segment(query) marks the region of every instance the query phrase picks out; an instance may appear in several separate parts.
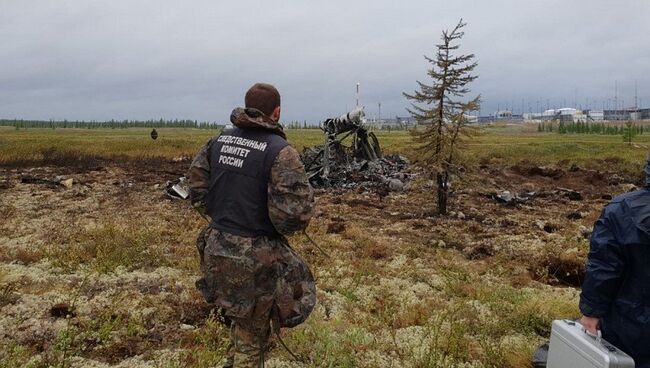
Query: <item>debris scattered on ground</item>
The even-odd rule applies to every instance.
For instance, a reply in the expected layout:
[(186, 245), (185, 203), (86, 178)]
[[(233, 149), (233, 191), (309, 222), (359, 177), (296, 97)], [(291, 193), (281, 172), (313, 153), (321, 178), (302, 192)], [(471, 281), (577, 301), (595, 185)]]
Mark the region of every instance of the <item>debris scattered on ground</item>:
[(323, 145), (304, 150), (302, 157), (311, 184), (315, 187), (320, 188), (329, 187), (345, 189), (354, 189), (361, 188), (368, 191), (386, 190), (394, 192), (401, 192), (408, 189), (408, 182), (414, 175), (405, 171), (409, 168), (409, 162), (405, 157), (398, 155), (388, 155), (375, 160), (358, 159), (347, 153), (345, 149), (341, 147), (332, 155), (329, 161), (329, 170), (328, 175), (324, 175), (323, 169), (324, 163)]
[(74, 178), (68, 178), (64, 176), (56, 176), (52, 179), (41, 178), (33, 176), (28, 175), (21, 178), (21, 183), (28, 184), (36, 184), (45, 185), (51, 188), (55, 188), (61, 186), (69, 189), (73, 186), (74, 182)]
[(72, 178), (68, 178), (70, 179), (67, 179), (60, 181), (60, 184), (65, 187), (69, 189), (70, 188), (73, 186), (73, 182), (74, 182)]
[(581, 193), (577, 191), (571, 189), (565, 188), (557, 188), (559, 192), (561, 192), (570, 200), (575, 201), (579, 201), (583, 200), (583, 197)]
[(122, 188), (130, 188), (134, 185), (134, 181), (132, 180), (122, 180), (118, 181), (114, 181), (113, 184), (113, 185), (118, 186)]
[(461, 220), (465, 218), (463, 213), (461, 211), (460, 214), (454, 211), (449, 211), (447, 214), (449, 218), (456, 218), (461, 219)]
[(510, 191), (500, 191), (489, 195), (498, 202), (504, 204), (513, 205), (519, 203), (523, 203), (528, 201), (534, 198), (538, 194), (535, 192), (523, 192), (514, 196)]
[(187, 177), (180, 177), (179, 179), (172, 181), (167, 181), (165, 192), (168, 197), (174, 199), (180, 199), (184, 200), (189, 198), (189, 186), (187, 182)]
[(55, 186), (58, 184), (53, 181), (48, 179), (39, 178), (31, 176), (23, 176), (21, 179), (21, 183), (28, 184), (41, 184), (51, 186)]
[(501, 191), (503, 192), (499, 192), (494, 195), (495, 200), (502, 203), (509, 203), (513, 202), (515, 198), (511, 193), (510, 191)]

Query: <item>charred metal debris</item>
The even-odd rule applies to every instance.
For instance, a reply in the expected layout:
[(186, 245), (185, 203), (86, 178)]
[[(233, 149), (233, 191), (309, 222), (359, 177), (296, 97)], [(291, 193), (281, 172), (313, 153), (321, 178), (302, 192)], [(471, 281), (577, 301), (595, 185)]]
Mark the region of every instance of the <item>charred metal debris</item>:
[[(413, 174), (408, 172), (409, 160), (399, 155), (382, 155), (379, 142), (375, 134), (367, 130), (363, 125), (363, 111), (360, 107), (353, 111), (338, 118), (325, 120), (320, 126), (324, 133), (325, 144), (305, 149), (301, 157), (305, 167), (310, 183), (317, 188), (328, 188), (357, 189), (380, 192), (391, 191), (403, 191), (407, 189), (409, 181)], [(352, 145), (347, 146), (343, 142), (349, 137)]]
[(167, 182), (165, 188), (165, 194), (171, 199), (178, 199), (185, 200), (189, 198), (189, 184), (186, 177), (181, 177), (175, 180)]

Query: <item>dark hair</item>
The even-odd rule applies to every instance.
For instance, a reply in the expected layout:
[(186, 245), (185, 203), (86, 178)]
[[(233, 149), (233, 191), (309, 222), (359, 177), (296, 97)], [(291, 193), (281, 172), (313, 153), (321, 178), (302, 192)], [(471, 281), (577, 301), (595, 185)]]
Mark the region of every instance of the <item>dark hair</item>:
[(279, 92), (273, 85), (264, 83), (255, 83), (247, 92), (245, 96), (245, 108), (255, 108), (267, 115), (271, 115), (276, 107), (280, 106), (281, 100)]

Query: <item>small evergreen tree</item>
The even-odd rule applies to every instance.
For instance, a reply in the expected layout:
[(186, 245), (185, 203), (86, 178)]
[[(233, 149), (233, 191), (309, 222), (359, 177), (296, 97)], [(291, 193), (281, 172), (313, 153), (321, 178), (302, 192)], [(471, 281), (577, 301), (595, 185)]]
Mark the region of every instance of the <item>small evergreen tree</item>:
[(480, 101), (480, 95), (467, 102), (460, 100), (463, 96), (469, 92), (467, 85), (478, 77), (471, 73), (477, 65), (473, 60), (475, 54), (453, 55), (459, 47), (458, 41), (464, 36), (463, 28), (466, 24), (461, 19), (451, 31), (447, 30), (442, 32), (441, 43), (435, 46), (437, 50), (435, 58), (424, 57), (432, 65), (427, 74), (432, 80), (431, 85), (418, 81), (419, 89), (412, 94), (404, 93), (405, 97), (412, 102), (411, 108), (407, 109), (420, 125), (425, 125), (425, 130), (414, 130), (414, 137), (420, 157), (424, 162), (430, 165), (435, 172), (437, 184), (437, 209), (439, 214), (443, 215), (447, 213), (448, 186), (451, 172), (456, 166), (455, 162), (462, 138), (471, 136), (466, 117), (466, 113), (479, 109)]

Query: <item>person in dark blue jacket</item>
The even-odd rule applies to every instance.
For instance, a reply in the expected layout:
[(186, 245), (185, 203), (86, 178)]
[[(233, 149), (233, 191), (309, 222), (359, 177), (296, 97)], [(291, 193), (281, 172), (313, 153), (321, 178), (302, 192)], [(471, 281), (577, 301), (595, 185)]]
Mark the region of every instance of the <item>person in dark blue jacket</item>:
[(628, 193), (615, 198), (604, 210), (594, 225), (586, 268), (586, 277), (583, 284), (579, 307), (583, 315), (580, 322), (593, 335), (600, 329), (604, 338), (632, 357), (637, 368), (650, 368), (650, 156), (645, 167), (646, 181), (644, 189)]

